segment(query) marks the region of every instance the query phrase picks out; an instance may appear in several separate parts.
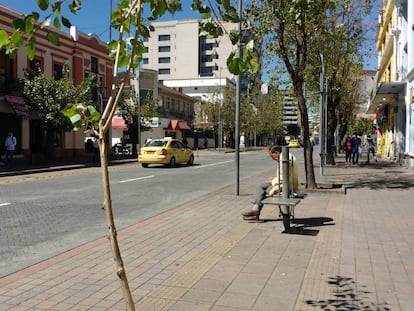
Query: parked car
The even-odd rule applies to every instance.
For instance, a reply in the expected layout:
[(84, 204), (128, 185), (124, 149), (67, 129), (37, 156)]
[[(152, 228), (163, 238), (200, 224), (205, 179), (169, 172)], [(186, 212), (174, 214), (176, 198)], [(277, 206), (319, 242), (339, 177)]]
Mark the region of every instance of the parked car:
[(288, 147), (293, 148), (299, 148), (300, 146), (300, 144), (298, 140), (294, 139), (292, 141), (291, 139), (288, 145)]
[(182, 142), (176, 139), (168, 138), (161, 139), (153, 139), (149, 141), (140, 149), (138, 158), (138, 162), (145, 168), (150, 164), (160, 164), (169, 165), (170, 167), (174, 167), (180, 163), (185, 163), (188, 165), (193, 165), (194, 161), (194, 156), (192, 151), (189, 147), (185, 146)]

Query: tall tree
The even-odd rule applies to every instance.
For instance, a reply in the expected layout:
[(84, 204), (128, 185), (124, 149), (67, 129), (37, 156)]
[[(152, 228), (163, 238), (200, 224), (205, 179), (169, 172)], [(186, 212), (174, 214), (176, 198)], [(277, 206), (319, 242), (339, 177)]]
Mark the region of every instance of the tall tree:
[(37, 113), (41, 118), (46, 134), (46, 139), (42, 146), (38, 146), (44, 153), (45, 158), (51, 157), (55, 135), (59, 136), (62, 131), (67, 131), (72, 130), (73, 126), (69, 119), (60, 112), (70, 104), (77, 103), (82, 103), (86, 104), (91, 103), (91, 94), (94, 78), (92, 74), (78, 86), (74, 85), (73, 81), (68, 79), (67, 67), (65, 64), (64, 69), (65, 73), (61, 79), (57, 80), (48, 77), (39, 71), (33, 75), (28, 79), (24, 80), (23, 91), (23, 96), (26, 102), (31, 108), (32, 112)]
[[(372, 0), (337, 0), (336, 8), (328, 11), (327, 18), (324, 29), (315, 35), (320, 39), (313, 42), (312, 50), (316, 51), (323, 56), (325, 68), (325, 76), (327, 83), (327, 101), (326, 105), (327, 119), (326, 150), (326, 164), (335, 164), (332, 147), (335, 145), (335, 133), (338, 128), (338, 119), (342, 124), (348, 124), (351, 118), (353, 120), (355, 110), (358, 106), (358, 102), (362, 98), (357, 96), (359, 83), (362, 76), (362, 66), (363, 56), (360, 52), (366, 39), (364, 17), (370, 13)], [(320, 59), (313, 53), (313, 64), (310, 76), (317, 77), (320, 71)], [(310, 79), (309, 87), (313, 86), (315, 91), (319, 86), (311, 82), (316, 80)], [(346, 106), (341, 108), (341, 104)]]
[(304, 148), (304, 155), (306, 175), (306, 188), (317, 188), (314, 171), (313, 156), (313, 147), (310, 141), (309, 121), (307, 108), (304, 91), (306, 70), (309, 63), (308, 56), (310, 52), (309, 47), (315, 39), (315, 33), (317, 33), (325, 26), (326, 20), (326, 14), (329, 9), (334, 9), (336, 3), (332, 0), (298, 0), (294, 1), (278, 0), (267, 0), (263, 1), (253, 1), (252, 5), (249, 10), (253, 21), (254, 31), (260, 34), (263, 39), (266, 53), (270, 54), (274, 58), (276, 56), (285, 67), (290, 79), (297, 102), (300, 114), (302, 139)]

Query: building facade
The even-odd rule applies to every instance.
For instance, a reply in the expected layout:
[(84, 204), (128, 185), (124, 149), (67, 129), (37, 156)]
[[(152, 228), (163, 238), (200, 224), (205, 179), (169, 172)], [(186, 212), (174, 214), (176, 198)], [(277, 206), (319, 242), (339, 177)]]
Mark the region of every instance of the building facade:
[(376, 42), (378, 54), (378, 71), (376, 79), (377, 83), (373, 91), (371, 103), (367, 113), (376, 113), (377, 129), (377, 142), (378, 154), (383, 158), (398, 161), (409, 155), (414, 156), (413, 105), (414, 48), (414, 22), (413, 18), (414, 2), (405, 0), (384, 0), (381, 4)]
[[(29, 61), (25, 53), (24, 47), (20, 48), (16, 57), (12, 59), (6, 55), (4, 51), (0, 51), (0, 137), (2, 141), (8, 131), (13, 131), (18, 140), (16, 154), (21, 154), (28, 157), (40, 151), (45, 142), (43, 120), (25, 104), (23, 98), (16, 95), (16, 80), (25, 78), (24, 72), (32, 70), (36, 64), (47, 77), (58, 79), (61, 75), (64, 64), (67, 64), (69, 71), (69, 78), (73, 80), (75, 84), (80, 84), (88, 74), (95, 73), (98, 77), (101, 87), (99, 91), (102, 99), (110, 94), (112, 82), (112, 63), (105, 43), (100, 41), (96, 35), (87, 35), (80, 32), (73, 26), (68, 33), (64, 32), (48, 26), (36, 32), (36, 51), (34, 60)], [(54, 156), (73, 156), (85, 153), (85, 136), (81, 131), (77, 132), (67, 132), (55, 133), (54, 146)], [(20, 13), (0, 5), (0, 27), (10, 33), (14, 31), (12, 24), (14, 19), (23, 16)], [(47, 33), (51, 31), (57, 33), (60, 39), (60, 46), (55, 46), (46, 40)]]
[[(235, 77), (227, 68), (227, 59), (234, 47), (226, 34), (216, 39), (212, 39), (205, 36), (200, 36), (199, 21), (196, 19), (187, 19), (185, 20), (179, 20), (153, 23), (155, 31), (151, 33), (151, 37), (144, 41), (145, 51), (143, 58), (143, 68), (157, 70), (160, 83), (185, 93), (190, 96), (196, 96), (200, 97), (200, 89), (203, 89), (203, 95), (207, 98), (211, 98), (215, 93), (220, 92), (223, 85), (223, 80), (228, 85), (235, 84)], [(259, 71), (256, 76), (252, 78), (248, 81), (246, 77), (240, 76), (240, 87), (242, 93), (247, 93), (252, 83), (259, 83), (261, 72)], [(227, 32), (237, 29), (239, 24), (223, 22), (222, 24)], [(243, 31), (243, 40), (247, 42), (251, 36), (248, 30)], [(208, 87), (208, 94), (205, 92)]]
[[(168, 80), (194, 80), (202, 78), (225, 77), (232, 79), (233, 75), (226, 69), (226, 60), (232, 49), (232, 46), (228, 38), (210, 39), (204, 36), (199, 36), (199, 21), (196, 19), (189, 19), (185, 20), (179, 20), (153, 23), (155, 31), (151, 33), (151, 37), (144, 41), (145, 51), (143, 58), (143, 68), (157, 70), (160, 82)], [(229, 30), (234, 29), (237, 25), (235, 24), (225, 23)]]
[[(142, 106), (146, 99), (156, 101), (158, 117), (146, 118), (141, 115), (142, 129), (146, 128), (145, 132), (140, 130), (140, 135), (139, 144), (142, 145), (148, 139), (171, 137), (181, 139), (189, 136), (188, 133), (192, 131), (191, 125), (194, 118), (194, 108), (195, 104), (198, 100), (174, 89), (158, 83), (158, 72), (154, 70), (141, 69), (139, 73), (139, 84), (136, 83), (136, 77), (132, 78), (130, 84), (139, 89), (140, 104)], [(122, 117), (119, 113), (112, 121), (112, 145), (119, 143), (122, 137), (128, 144), (132, 144), (130, 130)], [(190, 148), (194, 145), (190, 143)]]

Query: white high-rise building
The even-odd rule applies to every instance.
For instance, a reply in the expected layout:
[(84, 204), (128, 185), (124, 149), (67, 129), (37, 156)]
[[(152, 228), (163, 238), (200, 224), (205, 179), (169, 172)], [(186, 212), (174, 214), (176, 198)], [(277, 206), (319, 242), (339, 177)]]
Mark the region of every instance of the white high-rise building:
[[(188, 19), (186, 20), (180, 20), (152, 23), (156, 30), (151, 33), (151, 37), (144, 42), (145, 50), (143, 61), (143, 68), (149, 69), (158, 70), (159, 80), (161, 81), (187, 79), (185, 80), (220, 77), (233, 79), (233, 75), (227, 70), (226, 63), (227, 58), (233, 48), (230, 41), (226, 36), (216, 39), (209, 39), (204, 36), (199, 36), (199, 21), (196, 19)], [(223, 23), (228, 30), (236, 29), (237, 24)]]
[[(230, 54), (235, 48), (232, 44), (227, 34), (215, 39), (211, 39), (206, 36), (200, 36), (199, 23), (198, 19), (188, 19), (153, 23), (155, 31), (151, 33), (151, 37), (144, 41), (145, 50), (142, 67), (146, 69), (150, 69), (158, 71), (159, 81), (165, 85), (185, 93), (190, 96), (198, 96), (201, 98), (209, 98), (221, 91), (224, 86), (230, 87), (235, 84), (235, 76), (227, 69), (227, 59)], [(238, 28), (238, 24), (232, 23), (222, 22), (223, 27), (225, 28), (227, 33)], [(241, 77), (240, 83), (242, 92), (248, 92), (247, 78)], [(244, 41), (248, 41), (250, 35), (248, 31), (244, 31)], [(260, 77), (260, 72), (255, 76)]]

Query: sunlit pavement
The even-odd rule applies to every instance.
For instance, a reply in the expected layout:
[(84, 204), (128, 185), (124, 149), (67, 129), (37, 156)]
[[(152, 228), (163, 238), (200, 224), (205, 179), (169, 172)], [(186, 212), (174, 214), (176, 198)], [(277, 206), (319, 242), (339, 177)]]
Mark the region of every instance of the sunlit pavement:
[[(322, 310), (411, 310), (414, 303), (414, 232), (412, 203), (414, 199), (414, 170), (400, 167), (385, 161), (376, 164), (345, 167), (341, 154), (336, 167), (326, 166), (322, 177), (316, 162), (315, 172), (317, 181), (331, 189), (303, 190), (306, 195), (296, 209), (291, 234), (282, 234), (283, 226), (276, 209), (266, 206), (261, 216), (262, 222), (244, 222), (239, 214), (249, 207), (249, 200), (256, 183), (269, 175), (264, 174), (240, 181), (240, 196), (233, 195), (233, 186), (200, 197), (169, 211), (136, 224), (119, 232), (119, 240), (132, 294), (136, 303), (136, 310)], [(0, 310), (125, 310), (125, 305), (117, 278), (108, 240), (99, 239), (0, 279)], [(300, 169), (300, 183), (305, 184), (304, 171)], [(346, 195), (342, 184), (348, 185)]]

